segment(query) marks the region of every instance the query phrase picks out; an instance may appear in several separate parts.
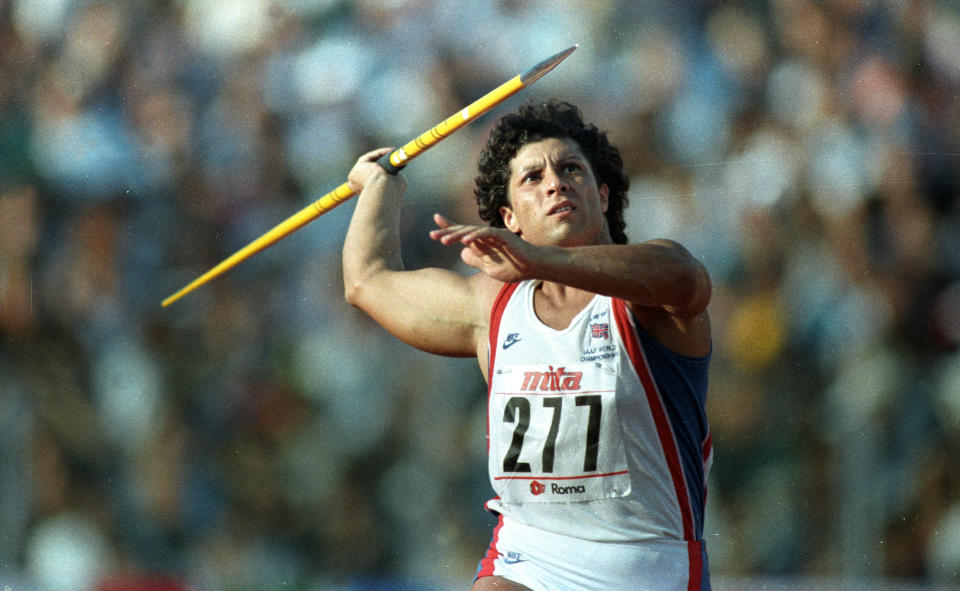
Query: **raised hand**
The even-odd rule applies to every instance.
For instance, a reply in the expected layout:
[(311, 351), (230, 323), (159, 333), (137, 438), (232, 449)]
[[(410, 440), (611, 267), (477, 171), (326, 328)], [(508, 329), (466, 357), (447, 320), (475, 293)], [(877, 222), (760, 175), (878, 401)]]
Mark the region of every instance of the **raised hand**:
[[(350, 188), (354, 193), (359, 194), (368, 183), (372, 176), (386, 174), (385, 170), (376, 162), (380, 157), (391, 152), (394, 148), (384, 147), (366, 153), (358, 158), (348, 175), (348, 183)], [(401, 175), (396, 175), (397, 178), (402, 179)]]
[(439, 214), (434, 214), (434, 221), (440, 227), (428, 233), (431, 238), (445, 245), (462, 244), (461, 259), (467, 264), (478, 269), (494, 279), (505, 282), (514, 282), (532, 277), (537, 247), (531, 245), (506, 229), (478, 225), (458, 224)]

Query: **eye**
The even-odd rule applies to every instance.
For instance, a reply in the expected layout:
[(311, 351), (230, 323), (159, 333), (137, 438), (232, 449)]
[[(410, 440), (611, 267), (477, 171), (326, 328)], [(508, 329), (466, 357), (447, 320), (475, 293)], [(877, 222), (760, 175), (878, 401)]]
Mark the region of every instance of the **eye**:
[(532, 171), (525, 174), (521, 179), (521, 183), (525, 183), (538, 181), (541, 177), (541, 173), (538, 171)]
[(562, 167), (563, 172), (568, 174), (578, 172), (582, 169), (579, 163), (571, 162), (569, 163), (565, 163)]

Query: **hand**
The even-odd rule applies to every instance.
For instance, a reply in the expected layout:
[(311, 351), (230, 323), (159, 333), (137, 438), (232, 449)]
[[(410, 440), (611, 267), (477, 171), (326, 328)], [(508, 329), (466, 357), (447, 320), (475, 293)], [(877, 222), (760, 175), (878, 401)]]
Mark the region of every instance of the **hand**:
[(402, 180), (401, 175), (390, 175), (376, 162), (379, 158), (391, 152), (395, 148), (383, 147), (369, 152), (361, 156), (355, 163), (348, 176), (348, 184), (355, 194), (359, 195), (367, 184), (375, 177), (382, 175), (387, 175)]
[(532, 277), (537, 248), (505, 229), (475, 225), (457, 224), (439, 214), (434, 214), (434, 220), (440, 229), (432, 230), (429, 234), (431, 238), (445, 245), (459, 243), (465, 246), (461, 252), (461, 259), (467, 264), (480, 270), (492, 278), (505, 282), (515, 282)]

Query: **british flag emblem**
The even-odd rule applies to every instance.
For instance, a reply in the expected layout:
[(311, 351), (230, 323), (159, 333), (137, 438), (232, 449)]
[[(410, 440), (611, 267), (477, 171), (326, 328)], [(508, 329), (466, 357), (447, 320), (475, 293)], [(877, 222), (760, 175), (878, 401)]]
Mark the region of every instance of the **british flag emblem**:
[(594, 323), (590, 325), (591, 333), (591, 338), (609, 338), (609, 323)]

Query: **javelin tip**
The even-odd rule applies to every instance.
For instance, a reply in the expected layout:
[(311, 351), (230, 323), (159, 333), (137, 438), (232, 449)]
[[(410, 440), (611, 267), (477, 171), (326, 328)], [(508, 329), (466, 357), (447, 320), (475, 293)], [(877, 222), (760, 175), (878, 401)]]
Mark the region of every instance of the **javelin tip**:
[(521, 75), (521, 82), (525, 85), (531, 84), (549, 72), (580, 46), (576, 44), (542, 61), (522, 74)]

